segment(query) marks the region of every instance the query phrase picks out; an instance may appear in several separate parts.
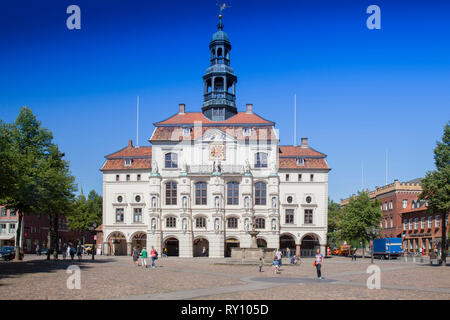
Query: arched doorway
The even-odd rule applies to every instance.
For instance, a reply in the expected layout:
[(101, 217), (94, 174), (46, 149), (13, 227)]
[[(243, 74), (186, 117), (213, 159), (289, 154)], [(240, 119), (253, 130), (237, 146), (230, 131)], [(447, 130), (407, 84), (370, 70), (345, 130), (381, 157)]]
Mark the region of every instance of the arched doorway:
[(120, 232), (114, 232), (109, 235), (108, 241), (110, 244), (111, 252), (109, 252), (113, 255), (118, 256), (123, 255), (127, 255), (127, 245), (126, 238), (124, 234)]
[(226, 248), (225, 257), (231, 257), (231, 252), (233, 247), (238, 248), (240, 247), (240, 243), (238, 239), (234, 238), (228, 238), (226, 241)]
[(320, 248), (320, 244), (317, 236), (310, 234), (305, 236), (304, 236), (301, 241), (301, 246), (300, 248), (301, 252), (301, 256), (308, 257), (314, 256), (317, 249)]
[(267, 241), (265, 239), (261, 238), (257, 238), (257, 244), (258, 248), (267, 248)]
[(196, 257), (202, 257), (203, 255), (203, 248), (205, 248), (205, 256), (209, 256), (209, 242), (207, 239), (203, 238), (196, 238), (198, 239), (194, 239), (193, 246), (193, 256)]
[(143, 247), (146, 247), (147, 237), (146, 233), (144, 232), (136, 232), (132, 237), (132, 247), (136, 247), (138, 250), (142, 250)]
[(295, 239), (293, 235), (289, 234), (284, 234), (280, 236), (280, 249), (283, 255), (286, 256), (286, 253), (288, 247), (292, 256), (296, 251)]
[(177, 239), (173, 237), (166, 239), (164, 242), (164, 247), (167, 248), (167, 255), (170, 256), (179, 256), (179, 243), (178, 239)]

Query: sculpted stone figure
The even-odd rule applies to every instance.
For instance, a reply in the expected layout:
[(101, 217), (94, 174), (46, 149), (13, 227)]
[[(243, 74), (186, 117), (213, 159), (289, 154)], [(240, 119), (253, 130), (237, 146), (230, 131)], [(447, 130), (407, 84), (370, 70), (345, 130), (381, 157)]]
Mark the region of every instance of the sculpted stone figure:
[(152, 163), (152, 173), (158, 173), (158, 166), (156, 160), (153, 160)]

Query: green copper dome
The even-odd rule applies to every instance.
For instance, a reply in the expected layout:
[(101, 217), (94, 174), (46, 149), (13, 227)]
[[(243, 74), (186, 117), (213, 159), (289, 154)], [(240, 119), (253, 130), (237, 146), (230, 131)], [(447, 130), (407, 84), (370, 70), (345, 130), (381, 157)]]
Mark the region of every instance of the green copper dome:
[(216, 32), (212, 35), (211, 42), (214, 41), (226, 41), (230, 42), (230, 40), (226, 32), (220, 30)]

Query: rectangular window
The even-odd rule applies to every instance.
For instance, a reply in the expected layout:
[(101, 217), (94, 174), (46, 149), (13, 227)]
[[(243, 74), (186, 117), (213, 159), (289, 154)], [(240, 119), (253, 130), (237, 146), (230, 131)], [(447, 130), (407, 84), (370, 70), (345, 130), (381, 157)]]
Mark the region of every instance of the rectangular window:
[(300, 174), (298, 174), (298, 181), (301, 182), (302, 180), (302, 175)]
[(405, 218), (403, 221), (403, 230), (407, 230), (407, 221)]
[(440, 227), (440, 216), (438, 215), (436, 215), (435, 220), (435, 227)]
[(286, 209), (285, 214), (285, 223), (288, 224), (293, 224), (294, 222), (294, 210), (292, 209)]
[(6, 224), (0, 224), (0, 234), (6, 234), (7, 227)]
[(204, 218), (197, 218), (196, 221), (196, 228), (206, 228), (206, 219)]
[(289, 174), (286, 174), (286, 181), (289, 181)]
[(236, 218), (229, 218), (228, 221), (227, 225), (229, 229), (237, 229), (238, 225), (238, 219)]
[(126, 181), (130, 181), (130, 176), (128, 173), (126, 176)]
[(412, 230), (413, 228), (413, 220), (411, 217), (409, 220), (409, 229)]
[(137, 181), (141, 181), (141, 176), (139, 173), (137, 176)]
[(428, 228), (432, 228), (432, 223), (433, 217), (432, 216), (428, 216)]
[(314, 181), (314, 174), (311, 174), (310, 176), (310, 180), (311, 182)]
[(6, 216), (7, 215), (7, 211), (6, 208), (2, 207), (4, 208), (1, 208), (1, 216)]
[(236, 182), (229, 182), (227, 185), (227, 204), (230, 205), (238, 205), (239, 203), (239, 184)]
[(12, 223), (10, 224), (9, 225), (9, 233), (15, 233), (16, 231), (16, 224)]
[(167, 183), (166, 184), (166, 205), (176, 205), (177, 203), (177, 184), (174, 182), (169, 182)]
[(402, 203), (402, 207), (405, 208), (407, 208), (408, 200), (406, 199), (404, 199)]
[(425, 228), (425, 217), (421, 217), (421, 227), (422, 229)]
[(207, 187), (206, 182), (198, 182), (200, 183), (196, 183), (196, 205), (206, 205), (207, 203)]
[(267, 168), (268, 164), (267, 159), (267, 154), (262, 152), (259, 152), (255, 154), (255, 168)]
[(128, 166), (126, 167), (131, 166), (132, 163), (132, 159), (125, 159), (125, 166)]
[(418, 218), (415, 218), (414, 221), (414, 229), (417, 230), (418, 228)]
[(297, 161), (297, 166), (304, 166), (304, 161), (306, 161), (302, 158), (298, 158)]
[(393, 228), (393, 217), (390, 217), (390, 228)]
[(116, 181), (119, 181), (120, 179), (120, 175), (116, 175)]
[(307, 224), (312, 224), (313, 222), (313, 210), (311, 209), (305, 209), (304, 212), (304, 223)]
[(16, 210), (14, 209), (10, 209), (10, 214), (9, 212), (10, 216), (16, 216)]
[(134, 212), (133, 221), (136, 223), (142, 223), (142, 208), (134, 208)]
[(122, 208), (116, 208), (116, 222), (120, 223), (124, 222), (124, 209)]
[(165, 154), (165, 168), (178, 168), (177, 154), (175, 153), (169, 153)]
[(166, 220), (166, 227), (169, 228), (176, 228), (176, 218), (174, 217), (168, 217)]
[(393, 203), (391, 200), (389, 203), (389, 209), (392, 210), (393, 208)]

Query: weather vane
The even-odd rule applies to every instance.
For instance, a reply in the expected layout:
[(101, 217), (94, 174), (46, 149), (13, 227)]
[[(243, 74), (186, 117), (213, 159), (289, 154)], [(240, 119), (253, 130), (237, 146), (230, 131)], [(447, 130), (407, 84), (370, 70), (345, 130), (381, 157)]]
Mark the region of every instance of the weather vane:
[(216, 5), (220, 8), (220, 15), (222, 15), (223, 10), (227, 8), (230, 8), (231, 6), (226, 4), (225, 2), (217, 1)]

